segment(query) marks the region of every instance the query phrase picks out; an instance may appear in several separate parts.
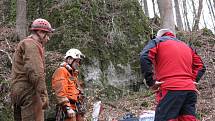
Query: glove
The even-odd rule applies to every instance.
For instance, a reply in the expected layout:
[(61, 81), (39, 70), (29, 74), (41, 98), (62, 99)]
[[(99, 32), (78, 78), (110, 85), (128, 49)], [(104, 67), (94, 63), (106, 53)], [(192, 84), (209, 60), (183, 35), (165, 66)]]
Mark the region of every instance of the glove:
[(47, 91), (45, 90), (41, 90), (43, 91), (39, 91), (39, 94), (41, 99), (42, 105), (42, 109), (47, 109), (49, 105), (49, 101)]
[(163, 81), (159, 82), (160, 81), (155, 81), (155, 84), (154, 85), (150, 87), (153, 91), (153, 92), (157, 92), (162, 84), (165, 83)]
[(78, 101), (82, 102), (85, 98), (85, 96), (83, 94), (79, 94), (78, 97)]
[(49, 100), (47, 96), (43, 96), (45, 97), (41, 97), (42, 105), (42, 109), (47, 109), (49, 105)]
[(75, 113), (75, 111), (69, 107), (67, 105), (66, 109), (68, 118), (71, 118), (76, 116)]

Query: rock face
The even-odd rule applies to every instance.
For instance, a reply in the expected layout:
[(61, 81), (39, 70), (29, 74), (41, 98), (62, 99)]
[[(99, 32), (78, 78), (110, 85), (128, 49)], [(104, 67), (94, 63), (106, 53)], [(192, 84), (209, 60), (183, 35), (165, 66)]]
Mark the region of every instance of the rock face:
[[(129, 87), (129, 85), (140, 80), (139, 54), (149, 36), (150, 31), (149, 27), (149, 23), (145, 17), (142, 10), (137, 0), (125, 0), (121, 1), (117, 0), (83, 0), (73, 1), (66, 0), (62, 1), (57, 1), (54, 3), (50, 3), (50, 8), (48, 9), (48, 13), (44, 13), (47, 18), (53, 25), (56, 31), (51, 40), (46, 47), (48, 52), (46, 57), (47, 73), (47, 79), (48, 88), (50, 88), (50, 82), (52, 74), (62, 60), (63, 55), (69, 48), (76, 48), (81, 50), (86, 56), (82, 65), (80, 78), (84, 80), (87, 86), (86, 93), (89, 96), (98, 97), (101, 99), (109, 99), (116, 100), (124, 94), (123, 90)], [(53, 94), (51, 92), (50, 95), (52, 104), (56, 104), (54, 102)], [(47, 118), (51, 117), (51, 113), (47, 113)], [(53, 52), (53, 51), (62, 53), (59, 55)], [(51, 105), (53, 110), (55, 106)]]
[[(152, 97), (151, 95), (149, 100), (141, 92), (140, 96), (135, 94), (135, 98), (130, 99), (131, 94), (126, 98), (117, 101), (120, 96), (128, 94), (126, 88), (132, 83), (136, 82), (132, 88), (138, 91), (139, 85), (138, 81), (142, 79), (140, 72), (139, 58), (139, 54), (151, 34), (150, 28), (152, 28), (149, 21), (145, 17), (141, 8), (137, 0), (54, 0), (27, 0), (28, 4), (28, 22), (36, 18), (41, 17), (48, 19), (56, 30), (51, 40), (47, 46), (46, 57), (46, 78), (49, 94), (51, 108), (46, 113), (46, 119), (53, 118), (56, 103), (51, 88), (50, 80), (54, 71), (59, 65), (63, 59), (64, 53), (71, 48), (76, 48), (81, 50), (86, 56), (86, 57), (82, 65), (80, 78), (84, 80), (87, 85), (86, 92), (88, 99), (92, 102), (91, 98), (98, 97), (101, 99), (113, 100), (118, 113), (127, 104), (123, 104), (129, 102), (128, 108), (139, 110), (141, 105), (148, 108), (147, 105), (154, 105)], [(0, 18), (0, 49), (4, 50), (5, 52), (0, 52), (1, 56), (0, 61), (0, 92), (4, 92), (0, 94), (0, 121), (12, 121), (12, 112), (9, 97), (9, 84), (11, 63), (6, 53), (7, 52), (11, 58), (17, 44), (16, 37), (14, 33), (15, 14), (16, 16), (15, 6), (16, 0), (0, 0), (0, 16), (4, 16), (6, 18)], [(194, 33), (177, 33), (177, 35), (182, 40), (194, 45), (197, 49), (198, 53), (202, 56), (208, 70), (200, 83), (199, 89), (201, 93), (198, 104), (198, 115), (204, 119), (208, 119), (209, 116), (213, 121), (215, 107), (212, 103), (214, 102), (214, 71), (215, 57), (214, 52), (215, 48), (214, 43), (214, 35), (206, 29), (202, 32)], [(155, 20), (153, 19), (154, 23), (159, 23), (159, 19)], [(136, 99), (138, 99), (137, 103), (133, 102)], [(2, 25), (7, 24), (6, 27), (2, 27)], [(113, 106), (109, 105), (111, 110), (112, 110)], [(143, 99), (143, 103), (138, 100)], [(117, 113), (112, 113), (112, 115), (116, 115)], [(88, 114), (89, 118), (92, 115)], [(150, 104), (147, 103), (151, 100)]]
[(128, 84), (127, 82), (139, 80), (140, 75), (139, 60), (139, 54), (144, 45), (145, 42), (148, 38), (149, 28), (148, 23), (139, 4), (137, 0), (125, 0), (121, 1), (115, 0), (102, 0), (104, 1), (98, 0), (87, 1), (85, 0), (79, 0), (79, 2), (75, 1), (64, 1), (53, 3), (51, 8), (49, 9), (49, 13), (47, 17), (53, 24), (53, 25), (57, 30), (55, 34), (50, 42), (47, 47), (49, 51), (58, 51), (64, 53), (71, 48), (78, 48), (87, 56), (83, 64), (83, 79), (87, 81), (95, 81), (96, 83), (105, 84), (115, 85)]

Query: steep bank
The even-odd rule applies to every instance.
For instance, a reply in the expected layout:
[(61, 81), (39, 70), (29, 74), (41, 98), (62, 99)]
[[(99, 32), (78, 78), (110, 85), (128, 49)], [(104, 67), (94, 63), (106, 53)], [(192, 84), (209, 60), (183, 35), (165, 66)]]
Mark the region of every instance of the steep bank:
[[(50, 88), (50, 84), (51, 76), (63, 58), (65, 52), (72, 47), (80, 49), (86, 56), (81, 73), (81, 77), (86, 83), (87, 87), (85, 92), (89, 101), (89, 111), (87, 116), (90, 116), (90, 111), (92, 111), (91, 103), (95, 100), (94, 97), (100, 98), (105, 104), (104, 118), (107, 119), (113, 117), (117, 118), (122, 116), (125, 112), (132, 112), (137, 113), (141, 109), (153, 109), (154, 107), (153, 96), (151, 92), (145, 91), (145, 88), (141, 88), (140, 92), (135, 93), (132, 91), (138, 91), (138, 81), (143, 80), (140, 74), (139, 57), (139, 53), (151, 35), (151, 28), (155, 28), (144, 15), (137, 1), (138, 0), (124, 0), (120, 2), (117, 0), (104, 1), (96, 0), (82, 0), (70, 2), (67, 0), (52, 2), (48, 2), (48, 0), (43, 0), (39, 2), (33, 0), (29, 2), (29, 7), (28, 16), (29, 22), (34, 18), (42, 16), (51, 21), (57, 30), (47, 46), (46, 59), (46, 75), (47, 73), (46, 79), (48, 87), (51, 104), (51, 108), (46, 113), (48, 117), (53, 117), (55, 101), (53, 94)], [(195, 33), (184, 32), (180, 32), (177, 34), (180, 39), (192, 45), (203, 58), (207, 68), (207, 71), (199, 86), (199, 89), (202, 94), (199, 96), (198, 107), (198, 116), (203, 119), (213, 120), (215, 107), (213, 103), (214, 101), (214, 64), (215, 60), (214, 49), (214, 36), (206, 29)], [(1, 56), (0, 67), (0, 88), (2, 93), (0, 95), (0, 120), (12, 120), (11, 115), (11, 111), (9, 103), (8, 82), (10, 78), (10, 70), (11, 64), (7, 54), (3, 52), (0, 52)], [(0, 49), (2, 49), (11, 56), (15, 49), (15, 47), (18, 42), (14, 34), (14, 26), (8, 25), (0, 29)], [(41, 4), (43, 9), (37, 9)]]

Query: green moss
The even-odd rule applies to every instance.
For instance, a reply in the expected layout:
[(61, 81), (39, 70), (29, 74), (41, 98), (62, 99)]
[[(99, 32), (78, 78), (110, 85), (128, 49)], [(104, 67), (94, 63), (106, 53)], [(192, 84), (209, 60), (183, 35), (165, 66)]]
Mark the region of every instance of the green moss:
[(0, 106), (3, 108), (0, 108), (0, 114), (1, 118), (0, 116), (0, 121), (13, 121), (12, 116), (13, 118), (13, 112), (10, 106), (9, 105), (8, 103), (5, 107), (5, 104), (0, 103)]
[(143, 107), (147, 107), (145, 108), (149, 107), (149, 103), (146, 101), (142, 102), (141, 105)]
[[(54, 36), (51, 43), (50, 42), (48, 46), (49, 50), (58, 50), (64, 52), (72, 47), (81, 49), (89, 58), (98, 57), (103, 69), (107, 68), (110, 60), (113, 61), (114, 65), (119, 64), (126, 64), (132, 61), (132, 64), (138, 65), (139, 61), (139, 53), (143, 46), (144, 45), (140, 43), (147, 37), (144, 33), (149, 31), (149, 28), (144, 24), (147, 23), (140, 7), (137, 2), (124, 1), (119, 4), (114, 1), (108, 1), (105, 5), (102, 1), (80, 2), (74, 2), (65, 6), (61, 9), (56, 10), (51, 12), (51, 16), (52, 20), (56, 20), (60, 17), (64, 20), (64, 28), (58, 32), (61, 34), (55, 35)], [(119, 12), (119, 15), (113, 15)], [(106, 8), (101, 7), (106, 5)], [(134, 59), (137, 59), (134, 64)], [(53, 22), (58, 25), (57, 22)], [(59, 15), (58, 13), (62, 13)], [(86, 9), (79, 9), (84, 8)]]
[(201, 29), (203, 30), (203, 35), (214, 36), (213, 32), (209, 29), (205, 28)]
[(123, 90), (121, 90), (113, 86), (109, 85), (107, 85), (104, 89), (100, 91), (99, 95), (99, 99), (100, 98), (103, 100), (117, 100), (123, 96), (122, 93), (123, 95)]
[[(78, 48), (86, 55), (87, 59), (84, 63), (87, 64), (93, 63), (93, 58), (98, 58), (101, 71), (106, 71), (111, 61), (115, 67), (117, 72), (122, 72), (122, 69), (115, 65), (120, 64), (124, 66), (131, 65), (132, 71), (134, 73), (140, 72), (139, 61), (139, 52), (143, 49), (145, 41), (149, 39), (148, 37), (150, 32), (150, 26), (148, 21), (143, 12), (141, 7), (138, 2), (138, 0), (124, 0), (119, 2), (118, 0), (109, 0), (104, 2), (100, 0), (90, 0), (88, 1), (84, 0), (70, 1), (69, 3), (65, 3), (61, 2), (60, 7), (56, 4), (52, 2), (46, 4), (47, 0), (43, 0), (44, 6), (43, 15), (51, 22), (56, 31), (47, 46), (47, 51), (56, 51), (64, 53), (71, 48)], [(104, 87), (109, 85), (106, 85), (107, 81), (107, 75), (103, 74), (100, 81)], [(33, 15), (28, 18), (35, 18), (36, 15), (42, 15), (34, 12), (36, 7), (28, 11)], [(33, 2), (28, 4), (31, 6), (38, 6), (38, 2), (32, 1)], [(52, 71), (50, 71), (47, 76), (47, 80), (50, 80)], [(51, 5), (51, 7), (45, 7)]]
[(16, 0), (11, 0), (10, 7), (10, 13), (9, 11), (10, 14), (9, 19), (9, 23), (13, 25), (15, 25), (16, 19)]

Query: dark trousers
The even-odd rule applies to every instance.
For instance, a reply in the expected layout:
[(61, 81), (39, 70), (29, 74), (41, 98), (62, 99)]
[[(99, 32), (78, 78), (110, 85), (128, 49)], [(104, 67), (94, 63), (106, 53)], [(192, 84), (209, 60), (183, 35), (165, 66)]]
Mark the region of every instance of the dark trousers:
[(195, 91), (176, 91), (168, 90), (168, 92), (166, 94), (161, 100), (156, 108), (155, 117), (155, 121), (179, 121), (181, 116), (182, 117), (184, 118), (183, 121), (189, 120), (187, 121), (197, 121), (197, 119), (195, 117), (196, 107), (195, 107), (197, 100), (197, 95)]

